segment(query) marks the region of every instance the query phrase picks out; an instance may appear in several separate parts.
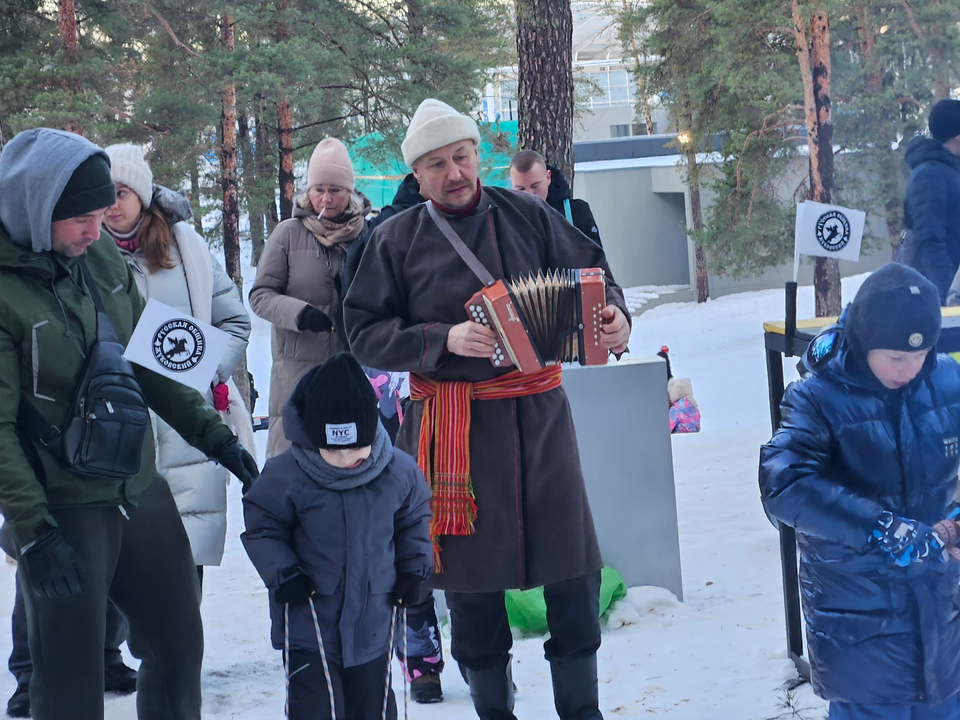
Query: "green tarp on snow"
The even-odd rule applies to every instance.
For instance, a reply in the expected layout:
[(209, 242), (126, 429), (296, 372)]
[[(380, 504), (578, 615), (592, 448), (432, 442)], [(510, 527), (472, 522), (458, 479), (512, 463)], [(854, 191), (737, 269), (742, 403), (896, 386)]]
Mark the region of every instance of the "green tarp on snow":
[[(547, 632), (546, 609), (543, 587), (522, 591), (512, 590), (505, 592), (505, 601), (510, 626), (526, 632), (543, 634)], [(600, 607), (600, 615), (605, 614), (612, 604), (626, 596), (627, 589), (621, 574), (613, 568), (605, 566), (601, 572)]]

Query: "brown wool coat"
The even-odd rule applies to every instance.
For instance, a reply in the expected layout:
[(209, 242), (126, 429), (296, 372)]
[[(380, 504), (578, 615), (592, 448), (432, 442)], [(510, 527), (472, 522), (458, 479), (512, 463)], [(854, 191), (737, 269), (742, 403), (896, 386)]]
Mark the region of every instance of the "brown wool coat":
[(271, 372), (269, 410), (270, 418), (267, 458), (274, 457), (291, 446), (284, 433), (282, 418), (284, 406), (300, 379), (312, 368), (345, 349), (345, 341), (339, 333), (316, 333), (297, 330), (297, 317), (308, 304), (320, 309), (335, 323), (341, 311), (341, 299), (336, 279), (340, 272), (344, 256), (335, 251), (329, 252), (332, 267), (328, 269), (319, 241), (306, 228), (301, 220), (308, 211), (295, 202), (294, 217), (280, 223), (269, 238), (258, 265), (257, 278), (250, 292), (250, 306), (254, 313), (273, 324), (272, 349), (273, 363)]
[[(444, 572), (432, 578), (433, 586), (454, 591), (486, 591), (534, 587), (576, 577), (599, 569), (602, 563), (585, 490), (574, 426), (563, 388), (519, 399), (473, 401), (470, 447), (472, 480), (478, 509), (475, 536), (442, 536), (440, 542)], [(443, 354), (449, 328), (468, 319), (464, 304), (482, 286), (420, 204), (393, 217), (374, 230), (344, 302), (345, 320), (351, 348), (362, 364), (386, 370), (418, 372), (435, 379), (479, 382), (509, 371), (496, 368), (486, 359)], [(477, 212), (465, 219), (449, 218), (454, 229), (495, 277), (510, 278), (540, 269), (602, 267), (607, 271), (607, 300), (629, 316), (621, 290), (612, 279), (602, 249), (536, 197), (497, 188), (485, 188)], [(413, 402), (404, 420), (396, 446), (416, 456), (423, 403)]]

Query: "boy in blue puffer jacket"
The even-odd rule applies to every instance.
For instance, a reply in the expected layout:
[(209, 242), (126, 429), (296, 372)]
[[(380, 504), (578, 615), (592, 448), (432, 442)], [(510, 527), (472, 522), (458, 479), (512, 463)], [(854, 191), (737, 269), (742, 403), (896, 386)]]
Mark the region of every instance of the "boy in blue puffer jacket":
[[(289, 652), (285, 658), (289, 677), (289, 717), (293, 720), (331, 718), (329, 695), (311, 605), (315, 607), (326, 658), (330, 670), (337, 717), (349, 720), (380, 720), (387, 684), (390, 633), (395, 606), (405, 608), (417, 600), (422, 582), (433, 567), (428, 487), (414, 459), (394, 447), (379, 420), (376, 394), (355, 357), (343, 352), (310, 371), (299, 383), (284, 410), (284, 430), (293, 447), (266, 463), (259, 479), (243, 498), (246, 530), (241, 536), (245, 549), (271, 594), (272, 642), (278, 650), (285, 646), (285, 611), (289, 612)], [(387, 718), (398, 717), (391, 690)]]
[(947, 556), (943, 541), (931, 527), (949, 515), (956, 495), (960, 447), (960, 366), (934, 349), (942, 327), (938, 289), (913, 269), (890, 263), (868, 278), (838, 323), (812, 342), (803, 361), (810, 373), (784, 393), (781, 428), (761, 450), (760, 489), (768, 516), (796, 529), (801, 556), (800, 578), (813, 685), (818, 695), (830, 701), (829, 720), (960, 720), (960, 596), (960, 562)]

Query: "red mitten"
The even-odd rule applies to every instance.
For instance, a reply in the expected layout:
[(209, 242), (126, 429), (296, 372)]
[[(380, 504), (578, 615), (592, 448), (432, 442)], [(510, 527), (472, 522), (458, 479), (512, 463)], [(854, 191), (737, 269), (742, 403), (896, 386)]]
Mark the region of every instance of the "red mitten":
[(214, 408), (219, 412), (226, 412), (229, 408), (229, 389), (227, 385), (222, 382), (212, 386), (212, 391)]

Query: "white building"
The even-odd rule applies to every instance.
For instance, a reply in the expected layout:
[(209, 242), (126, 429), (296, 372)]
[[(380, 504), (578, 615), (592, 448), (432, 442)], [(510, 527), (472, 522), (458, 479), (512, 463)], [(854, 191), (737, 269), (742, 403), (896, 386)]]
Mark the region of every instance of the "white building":
[[(632, 73), (633, 59), (623, 59), (618, 37), (615, 18), (606, 12), (601, 2), (573, 2), (572, 6), (573, 16), (573, 53), (575, 80), (580, 88), (586, 89), (589, 80), (595, 93), (579, 101), (573, 141), (596, 140), (647, 134), (645, 124), (636, 118), (636, 88)], [(517, 70), (516, 65), (497, 69), (494, 80), (488, 84), (482, 103), (481, 112), (487, 121), (518, 121), (517, 84)], [(653, 107), (654, 134), (668, 132), (669, 121), (663, 108)]]

